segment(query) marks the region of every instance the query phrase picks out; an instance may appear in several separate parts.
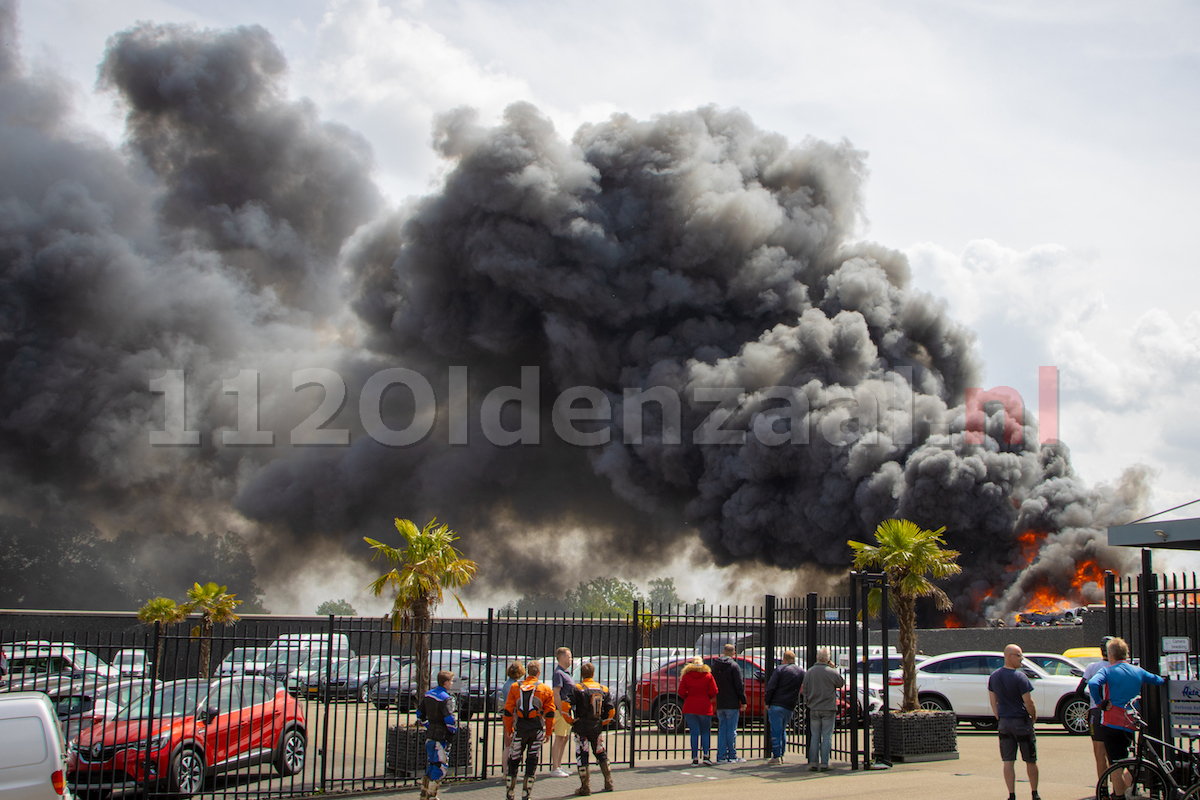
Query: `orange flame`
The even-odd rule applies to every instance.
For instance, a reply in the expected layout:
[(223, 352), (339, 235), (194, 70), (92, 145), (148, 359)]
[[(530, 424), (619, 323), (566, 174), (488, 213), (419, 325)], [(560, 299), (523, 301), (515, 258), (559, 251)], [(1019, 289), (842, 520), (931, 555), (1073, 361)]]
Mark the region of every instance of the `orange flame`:
[(964, 623), (953, 613), (948, 613), (944, 621), (944, 628), (962, 628)]

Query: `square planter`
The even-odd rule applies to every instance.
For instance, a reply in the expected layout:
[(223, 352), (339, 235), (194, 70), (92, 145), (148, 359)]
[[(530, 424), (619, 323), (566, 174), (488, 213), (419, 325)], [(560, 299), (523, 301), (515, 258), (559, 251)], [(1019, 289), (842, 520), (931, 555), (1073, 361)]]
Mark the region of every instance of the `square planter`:
[[(423, 774), (427, 764), (425, 730), (418, 727), (400, 726), (389, 726), (387, 730), (385, 749), (385, 770), (389, 773), (407, 776), (415, 776)], [(460, 722), (457, 734), (453, 737), (449, 753), (450, 761), (447, 777), (461, 777), (470, 772), (472, 743), (469, 725)]]
[(958, 759), (956, 730), (958, 717), (950, 711), (917, 711), (904, 713), (892, 713), (886, 719), (888, 723), (890, 754), (883, 754), (883, 733), (884, 715), (872, 716), (873, 758), (897, 762), (909, 762)]

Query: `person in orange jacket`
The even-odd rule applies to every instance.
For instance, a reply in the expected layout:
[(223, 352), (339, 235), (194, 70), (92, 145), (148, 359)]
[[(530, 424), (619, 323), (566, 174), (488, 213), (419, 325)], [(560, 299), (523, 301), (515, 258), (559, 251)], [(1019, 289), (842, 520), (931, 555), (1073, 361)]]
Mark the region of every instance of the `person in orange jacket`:
[(523, 785), (523, 800), (530, 800), (543, 742), (550, 737), (555, 723), (556, 707), (553, 691), (549, 686), (538, 679), (540, 672), (540, 662), (535, 660), (527, 663), (525, 679), (519, 683), (514, 683), (509, 692), (503, 712), (505, 735), (512, 737), (507, 756), (507, 785), (506, 800), (514, 800), (515, 789), (519, 767), (523, 756), (525, 760), (525, 775)]
[(683, 704), (682, 709), (690, 733), (692, 760), (693, 765), (699, 765), (698, 744), (702, 744), (704, 765), (711, 766), (710, 751), (710, 738), (711, 720), (713, 713), (713, 700), (718, 696), (718, 688), (712, 675), (712, 671), (698, 655), (683, 670), (676, 692)]

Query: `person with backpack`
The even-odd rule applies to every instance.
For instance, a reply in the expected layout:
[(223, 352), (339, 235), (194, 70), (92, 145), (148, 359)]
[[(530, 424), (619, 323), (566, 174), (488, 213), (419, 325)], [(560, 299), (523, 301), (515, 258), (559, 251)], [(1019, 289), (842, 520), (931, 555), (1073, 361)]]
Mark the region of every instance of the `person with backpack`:
[(608, 688), (594, 680), (594, 667), (592, 663), (584, 662), (580, 669), (581, 681), (573, 686), (562, 708), (562, 716), (570, 724), (576, 740), (576, 754), (581, 786), (574, 794), (578, 796), (590, 796), (589, 746), (596, 759), (604, 779), (604, 792), (612, 792), (614, 788), (606, 749), (602, 734), (603, 730), (615, 716), (615, 707)]
[(556, 706), (553, 690), (538, 679), (540, 672), (540, 662), (535, 660), (526, 664), (526, 677), (510, 689), (503, 712), (505, 736), (511, 736), (507, 761), (507, 782), (506, 800), (514, 800), (515, 789), (519, 767), (524, 756), (525, 772), (523, 786), (523, 800), (529, 800), (535, 779), (543, 742), (550, 736), (555, 722)]
[(417, 721), (426, 732), (427, 765), (419, 800), (436, 800), (439, 787), (449, 767), (449, 754), (452, 738), (458, 731), (455, 715), (455, 699), (448, 691), (453, 682), (454, 674), (449, 671), (440, 671), (437, 676), (437, 685), (426, 693), (417, 710)]
[(718, 688), (718, 694), (714, 703), (718, 720), (717, 763), (742, 763), (746, 759), (739, 758), (736, 749), (737, 729), (741, 710), (746, 707), (746, 697), (744, 680), (740, 664), (734, 658), (737, 649), (731, 642), (723, 646), (723, 655), (713, 660), (711, 668), (714, 680)]

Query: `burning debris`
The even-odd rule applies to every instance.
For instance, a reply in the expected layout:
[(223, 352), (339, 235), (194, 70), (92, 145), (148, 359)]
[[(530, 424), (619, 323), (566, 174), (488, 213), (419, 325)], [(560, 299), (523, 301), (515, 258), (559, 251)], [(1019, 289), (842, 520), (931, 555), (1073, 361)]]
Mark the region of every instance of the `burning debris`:
[[(365, 142), (282, 92), (284, 58), (266, 31), (254, 27), (222, 32), (144, 25), (113, 37), (100, 76), (128, 107), (125, 153), (67, 136), (62, 88), (26, 73), (11, 48), (0, 66), (0, 261), (1, 303), (0, 475), (9, 507), (31, 515), (55, 509), (128, 524), (239, 525), (253, 536), (265, 582), (286, 574), (313, 541), (357, 543), (393, 517), (440, 517), (461, 532), (488, 588), (561, 590), (588, 569), (555, 546), (563, 530), (583, 531), (610, 571), (642, 576), (697, 534), (716, 562), (841, 568), (850, 562), (846, 539), (865, 537), (883, 519), (900, 515), (927, 527), (947, 526), (948, 545), (964, 553), (953, 618), (966, 624), (1028, 608), (1041, 595), (1078, 603), (1095, 600), (1097, 575), (1129, 567), (1124, 554), (1103, 544), (1103, 528), (1140, 514), (1148, 489), (1145, 471), (1130, 470), (1115, 487), (1085, 485), (1074, 473), (1064, 444), (1038, 445), (1035, 420), (1023, 419), (1021, 443), (1011, 444), (1014, 420), (990, 405), (979, 445), (964, 434), (964, 393), (980, 380), (971, 333), (947, 317), (943, 303), (913, 288), (903, 254), (859, 239), (866, 156), (848, 143), (799, 143), (759, 129), (741, 112), (710, 107), (640, 120), (620, 114), (563, 138), (534, 106), (515, 103), (494, 128), (461, 109), (438, 119), (434, 144), (451, 165), (440, 190), (402, 209), (381, 211)], [(430, 435), (406, 448), (381, 445), (345, 410), (329, 427), (347, 430), (347, 446), (293, 448), (288, 431), (313, 410), (290, 382), (296, 369), (332, 369), (358, 394), (369, 375), (397, 366), (425, 375), (443, 405), (459, 373), (466, 382), (460, 415), (438, 413)], [(523, 383), (529, 366), (540, 368), (518, 394), (548, 410), (562, 391), (591, 386), (610, 407), (605, 443), (579, 448), (560, 439), (549, 414), (531, 423), (509, 402), (495, 412), (504, 431), (521, 431), (522, 447), (494, 443), (481, 427), (490, 392)], [(171, 369), (186, 372), (188, 425), (206, 436), (195, 448), (151, 449), (146, 434), (163, 423), (146, 383)], [(257, 370), (261, 423), (273, 447), (229, 448), (207, 433), (240, 425), (223, 383), (246, 369)], [(415, 415), (413, 397), (397, 390), (381, 397), (383, 418), (397, 430)], [(663, 401), (633, 407), (638, 391), (682, 398), (677, 420)], [(13, 5), (0, 3), (4, 40), (15, 41)], [(718, 428), (707, 427), (717, 407), (727, 409)]]

